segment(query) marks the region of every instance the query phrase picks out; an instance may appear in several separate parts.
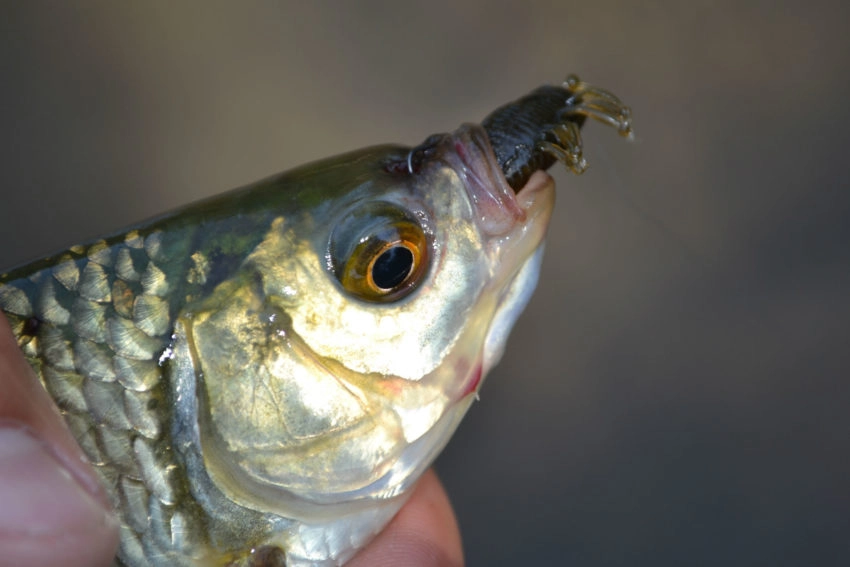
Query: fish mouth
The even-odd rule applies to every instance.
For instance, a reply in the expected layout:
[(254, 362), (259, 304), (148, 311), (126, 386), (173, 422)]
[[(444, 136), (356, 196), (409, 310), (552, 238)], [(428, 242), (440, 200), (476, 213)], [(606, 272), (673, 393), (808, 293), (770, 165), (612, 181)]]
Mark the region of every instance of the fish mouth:
[(530, 299), (538, 280), (543, 250), (543, 243), (554, 206), (555, 186), (553, 178), (543, 170), (534, 171), (517, 191), (513, 189), (500, 166), (485, 130), (480, 125), (466, 124), (440, 140), (442, 158), (458, 175), (466, 190), (473, 213), (473, 220), (484, 237), (484, 252), (489, 258), (491, 279), (484, 293), (492, 298), (489, 322), (482, 336), (481, 350), (471, 359), (462, 364), (465, 370), (456, 373), (464, 378), (456, 381), (452, 399), (459, 401), (477, 393), (488, 373), (502, 356), (510, 331)]
[(459, 129), (445, 137), (441, 143), (446, 145), (443, 158), (458, 174), (467, 190), (474, 213), (475, 221), (485, 236), (496, 238), (505, 236), (537, 217), (540, 209), (551, 208), (554, 191), (554, 180), (543, 170), (535, 171), (517, 192), (510, 185), (498, 162), (486, 132), (481, 126), (474, 124), (464, 124)]

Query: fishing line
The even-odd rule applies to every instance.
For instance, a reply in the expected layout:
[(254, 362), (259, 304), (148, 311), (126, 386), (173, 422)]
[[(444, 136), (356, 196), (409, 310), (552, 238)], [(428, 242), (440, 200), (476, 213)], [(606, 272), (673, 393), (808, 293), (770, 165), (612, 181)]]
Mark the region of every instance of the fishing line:
[[(634, 197), (634, 193), (625, 189), (625, 183), (618, 170), (617, 163), (612, 157), (605, 144), (592, 140), (585, 139), (585, 147), (590, 146), (594, 148), (589, 154), (594, 155), (594, 162), (601, 161), (602, 174), (608, 177), (611, 183), (607, 184), (630, 211), (647, 224), (676, 244), (688, 257), (705, 261), (711, 260), (706, 253), (696, 248), (680, 233), (675, 230), (659, 216), (643, 207)], [(639, 144), (641, 139), (634, 137), (633, 144)]]

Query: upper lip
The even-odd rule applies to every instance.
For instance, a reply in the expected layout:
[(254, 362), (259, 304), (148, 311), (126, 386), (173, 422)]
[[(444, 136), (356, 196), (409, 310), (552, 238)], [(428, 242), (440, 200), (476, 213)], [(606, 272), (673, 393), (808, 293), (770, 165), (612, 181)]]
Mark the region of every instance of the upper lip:
[(478, 125), (466, 124), (443, 139), (442, 143), (450, 145), (443, 154), (446, 160), (460, 176), (467, 190), (478, 221), (483, 231), (489, 236), (500, 236), (507, 233), (518, 223), (525, 222), (526, 212), (518, 202), (514, 191), (510, 186), (501, 170), (491, 147), (485, 131)]

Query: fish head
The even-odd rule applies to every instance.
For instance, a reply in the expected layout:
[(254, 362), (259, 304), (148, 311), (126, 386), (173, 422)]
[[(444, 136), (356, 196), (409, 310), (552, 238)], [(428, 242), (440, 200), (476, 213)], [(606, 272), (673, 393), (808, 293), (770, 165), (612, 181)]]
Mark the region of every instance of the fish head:
[(215, 489), (240, 506), (314, 524), (387, 501), (397, 501), (438, 455), (475, 397), (483, 378), (501, 356), (509, 331), (535, 287), (546, 229), (554, 202), (554, 182), (540, 171), (517, 193), (509, 187), (494, 157), (484, 130), (467, 124), (455, 132), (432, 137), (415, 149), (392, 146), (372, 148), (300, 168), (269, 185), (286, 187), (276, 199), (281, 202), (261, 241), (250, 251), (239, 269), (178, 319), (175, 345), (177, 382), (196, 406), (185, 411), (197, 414), (197, 422), (186, 427)]

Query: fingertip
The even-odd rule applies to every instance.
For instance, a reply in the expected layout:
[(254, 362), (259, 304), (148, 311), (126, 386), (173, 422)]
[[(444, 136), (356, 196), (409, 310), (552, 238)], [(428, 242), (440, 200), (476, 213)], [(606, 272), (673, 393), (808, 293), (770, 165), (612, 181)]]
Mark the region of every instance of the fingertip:
[(458, 524), (447, 494), (434, 471), (429, 469), (420, 479), (410, 499), (383, 531), (351, 561), (350, 567), (397, 567), (401, 565), (414, 567), (460, 567), (464, 565), (462, 545)]
[(77, 481), (51, 453), (51, 449), (22, 426), (16, 427), (6, 424), (0, 430), (0, 531), (0, 565), (75, 565), (86, 566), (102, 564), (114, 555), (118, 526), (115, 517)]
[(73, 567), (109, 565), (114, 556), (118, 540), (118, 524), (104, 491), (52, 402), (22, 355), (4, 317), (0, 315), (0, 470), (0, 565), (29, 566), (67, 565)]
[(5, 422), (22, 424), (38, 438), (50, 447), (53, 455), (74, 477), (83, 486), (97, 499), (108, 506), (109, 500), (86, 457), (71, 434), (58, 410), (20, 351), (7, 320), (0, 313), (0, 386), (4, 394), (0, 397), (0, 426)]

